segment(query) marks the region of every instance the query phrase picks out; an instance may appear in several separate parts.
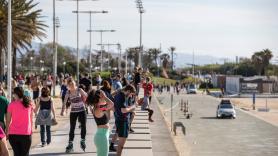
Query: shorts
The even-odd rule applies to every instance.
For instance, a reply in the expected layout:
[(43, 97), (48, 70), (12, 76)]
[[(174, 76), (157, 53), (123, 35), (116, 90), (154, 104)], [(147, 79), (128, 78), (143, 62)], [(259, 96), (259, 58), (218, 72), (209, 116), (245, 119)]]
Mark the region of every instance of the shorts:
[(39, 91), (33, 91), (33, 100), (37, 99), (39, 96)]
[(118, 137), (128, 138), (126, 137), (128, 137), (129, 127), (129, 122), (127, 121), (115, 121)]

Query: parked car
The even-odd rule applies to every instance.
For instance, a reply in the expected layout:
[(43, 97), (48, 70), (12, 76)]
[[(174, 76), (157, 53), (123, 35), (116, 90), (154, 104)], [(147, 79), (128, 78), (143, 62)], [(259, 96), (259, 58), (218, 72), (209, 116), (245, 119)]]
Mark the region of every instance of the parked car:
[(190, 84), (189, 86), (188, 84), (187, 90), (187, 94), (197, 94), (197, 88), (195, 84)]
[(234, 107), (230, 100), (221, 100), (221, 101), (217, 108), (216, 115), (217, 118), (230, 117), (234, 119), (236, 118), (236, 112)]

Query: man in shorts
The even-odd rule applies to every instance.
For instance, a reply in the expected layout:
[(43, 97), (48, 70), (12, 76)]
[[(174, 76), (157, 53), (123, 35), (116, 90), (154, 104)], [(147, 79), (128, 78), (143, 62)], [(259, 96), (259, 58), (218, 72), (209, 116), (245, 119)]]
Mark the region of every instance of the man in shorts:
[[(117, 93), (114, 98), (115, 102), (114, 105), (115, 111), (114, 116), (115, 114), (115, 122), (117, 134), (119, 139), (117, 151), (117, 156), (121, 156), (122, 151), (127, 138), (129, 133), (129, 128), (130, 112), (132, 112), (134, 111), (136, 107), (135, 105), (129, 106), (128, 101), (129, 103), (129, 97), (130, 97), (136, 93), (135, 87), (131, 85), (127, 85), (127, 86)], [(110, 147), (110, 150), (114, 144), (112, 140)]]

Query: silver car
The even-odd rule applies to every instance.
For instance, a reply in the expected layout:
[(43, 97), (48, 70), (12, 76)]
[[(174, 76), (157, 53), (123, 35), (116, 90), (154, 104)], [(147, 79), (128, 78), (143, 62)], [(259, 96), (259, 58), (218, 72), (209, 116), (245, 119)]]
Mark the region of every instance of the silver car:
[(197, 88), (195, 84), (190, 84), (187, 89), (187, 94), (197, 94)]
[(220, 104), (219, 104), (217, 108), (216, 115), (217, 118), (230, 117), (234, 119), (236, 118), (236, 112), (234, 107), (230, 101), (231, 100), (222, 100)]

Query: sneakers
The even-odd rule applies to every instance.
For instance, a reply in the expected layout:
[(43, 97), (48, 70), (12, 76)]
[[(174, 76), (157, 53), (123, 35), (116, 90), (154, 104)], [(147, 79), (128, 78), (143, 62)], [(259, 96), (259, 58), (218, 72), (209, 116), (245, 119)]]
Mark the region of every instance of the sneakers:
[(84, 140), (83, 138), (80, 142), (80, 146), (83, 151), (85, 152), (86, 146), (85, 138)]
[(149, 122), (154, 122), (154, 120), (150, 119), (149, 118)]
[(66, 153), (69, 153), (73, 152), (73, 143), (71, 142), (69, 142), (68, 146), (66, 148)]
[(47, 144), (43, 143), (42, 142), (41, 147), (45, 147), (45, 145)]
[(113, 143), (111, 143), (109, 147), (109, 151), (112, 152), (116, 152), (117, 150), (115, 148)]

